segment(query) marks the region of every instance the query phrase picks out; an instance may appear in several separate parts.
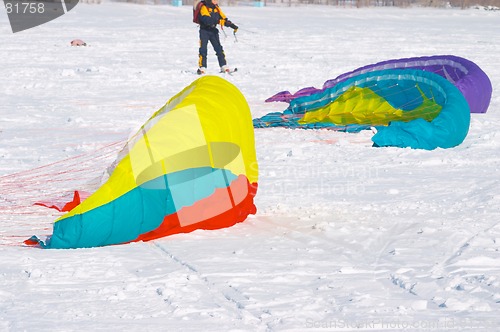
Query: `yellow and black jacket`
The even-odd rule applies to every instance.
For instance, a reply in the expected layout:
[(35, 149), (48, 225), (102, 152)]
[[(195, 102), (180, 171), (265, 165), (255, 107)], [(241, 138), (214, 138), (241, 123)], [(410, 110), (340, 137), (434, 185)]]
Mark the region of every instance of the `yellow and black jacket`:
[(213, 4), (204, 3), (200, 10), (199, 15), (199, 20), (200, 28), (205, 29), (211, 29), (215, 28), (219, 24), (222, 26), (231, 26), (228, 24), (232, 24), (227, 18), (220, 8), (220, 7)]

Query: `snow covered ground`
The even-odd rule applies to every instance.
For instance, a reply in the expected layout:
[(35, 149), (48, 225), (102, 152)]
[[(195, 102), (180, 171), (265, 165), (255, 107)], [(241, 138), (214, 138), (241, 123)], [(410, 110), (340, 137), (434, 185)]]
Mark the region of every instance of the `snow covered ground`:
[[(255, 118), (285, 108), (284, 104), (265, 104), (264, 99), (286, 88), (292, 92), (307, 86), (321, 87), (324, 81), (361, 66), (388, 59), (449, 53), (475, 61), (490, 76), (494, 93), (488, 113), (472, 115), (470, 132), (463, 144), (453, 149), (429, 151), (371, 147), (369, 132), (350, 134), (321, 131), (265, 129), (255, 131), (261, 177), (256, 201), (258, 213), (232, 228), (178, 235), (146, 243), (77, 250), (42, 250), (22, 246), (22, 241), (32, 235), (49, 235), (57, 211), (31, 205), (36, 201), (56, 198), (77, 189), (91, 189), (128, 137), (168, 99), (196, 79), (198, 32), (191, 20), (191, 8), (105, 3), (98, 5), (80, 4), (67, 14), (43, 26), (12, 35), (5, 11), (0, 11), (0, 216), (0, 331), (114, 331), (321, 331), (358, 329), (375, 330), (497, 330), (500, 323), (500, 95), (500, 12), (472, 10), (306, 7), (278, 8), (224, 7), (227, 16), (241, 27), (237, 43), (229, 31), (223, 41), (229, 63), (240, 68), (237, 74), (225, 77), (245, 94)], [(209, 71), (218, 75), (214, 54), (209, 54)], [(82, 38), (89, 47), (70, 47), (70, 40)]]

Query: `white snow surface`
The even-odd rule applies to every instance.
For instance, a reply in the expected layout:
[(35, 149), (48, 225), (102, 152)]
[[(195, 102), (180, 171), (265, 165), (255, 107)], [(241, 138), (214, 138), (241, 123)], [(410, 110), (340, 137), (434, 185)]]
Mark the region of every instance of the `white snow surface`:
[[(192, 8), (108, 3), (98, 5), (80, 4), (67, 14), (47, 24), (13, 35), (5, 11), (0, 11), (0, 115), (0, 331), (315, 331), (348, 330), (446, 330), (495, 331), (500, 325), (500, 94), (500, 11), (411, 8), (348, 8), (313, 6), (273, 8), (223, 7), (229, 18), (240, 26), (236, 43), (230, 29), (221, 37), (229, 64), (238, 67), (238, 73), (222, 76), (237, 86), (246, 97), (254, 117), (286, 109), (286, 103), (264, 103), (265, 98), (286, 89), (292, 92), (307, 86), (321, 87), (324, 81), (364, 65), (395, 58), (450, 54), (467, 58), (478, 64), (491, 78), (494, 94), (487, 114), (472, 114), (470, 131), (463, 144), (455, 148), (430, 151), (394, 148), (371, 148), (371, 131), (350, 134), (319, 130), (260, 129), (255, 131), (260, 173), (256, 215), (230, 228), (170, 236), (152, 242), (73, 250), (44, 250), (23, 246), (22, 241), (32, 235), (50, 236), (57, 211), (33, 205), (36, 201), (60, 198), (76, 189), (91, 190), (129, 137), (166, 101), (197, 78), (198, 29), (191, 21)], [(220, 76), (213, 51), (209, 49), (208, 72)], [(88, 47), (70, 47), (71, 39), (84, 39)]]

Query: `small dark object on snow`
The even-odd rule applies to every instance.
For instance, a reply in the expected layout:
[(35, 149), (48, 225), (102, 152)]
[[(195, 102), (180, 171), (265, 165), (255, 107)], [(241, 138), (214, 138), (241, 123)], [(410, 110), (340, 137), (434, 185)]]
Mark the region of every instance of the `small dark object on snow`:
[(76, 39), (71, 41), (71, 46), (87, 46), (87, 44), (83, 41), (79, 39)]

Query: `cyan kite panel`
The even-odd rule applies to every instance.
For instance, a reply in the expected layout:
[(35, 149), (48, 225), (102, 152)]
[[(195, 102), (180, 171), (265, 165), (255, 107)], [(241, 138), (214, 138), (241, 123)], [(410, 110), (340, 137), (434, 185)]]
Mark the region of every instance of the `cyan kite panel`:
[(94, 193), (66, 214), (55, 221), (52, 235), (45, 244), (36, 238), (31, 238), (45, 248), (71, 248), (92, 247), (154, 239), (175, 233), (188, 232), (198, 229), (215, 229), (231, 226), (246, 219), (248, 215), (257, 212), (253, 201), (257, 188), (258, 174), (253, 127), (249, 107), (244, 97), (236, 87), (222, 78), (214, 76), (206, 76), (197, 80), (174, 97), (155, 113), (127, 143), (118, 158), (108, 180)]

